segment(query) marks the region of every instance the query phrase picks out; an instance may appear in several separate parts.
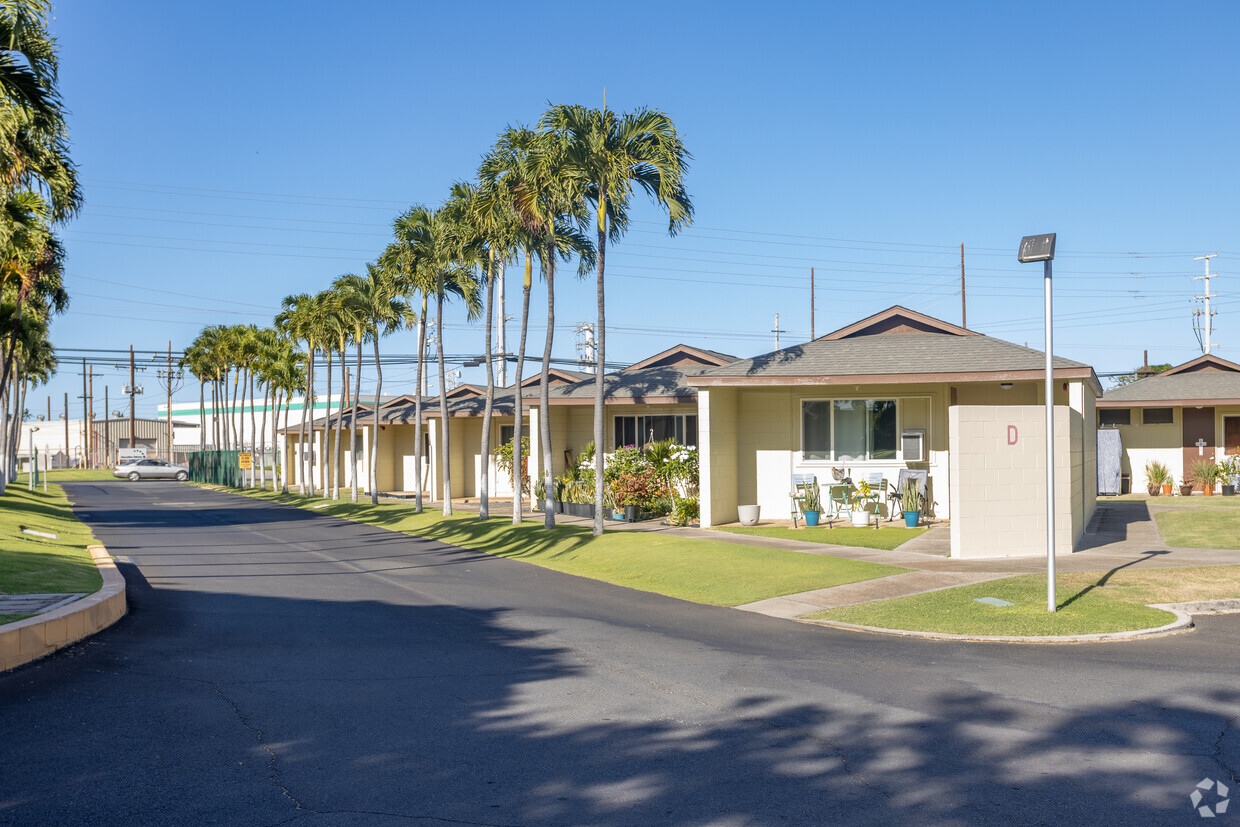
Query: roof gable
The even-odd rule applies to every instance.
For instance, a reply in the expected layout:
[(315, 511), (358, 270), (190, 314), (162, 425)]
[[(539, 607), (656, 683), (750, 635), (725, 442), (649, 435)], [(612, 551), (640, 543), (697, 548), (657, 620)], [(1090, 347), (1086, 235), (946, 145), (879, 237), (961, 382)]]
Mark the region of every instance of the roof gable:
[(708, 350), (695, 348), (681, 343), (666, 350), (626, 367), (622, 371), (631, 371), (655, 367), (683, 366), (716, 367), (736, 361), (736, 357)]
[(934, 333), (959, 336), (975, 336), (979, 334), (964, 328), (897, 305), (886, 310), (820, 337), (814, 341), (829, 341), (866, 336), (911, 333)]
[(467, 383), (458, 386), (446, 392), (445, 398), (452, 399), (481, 396), (485, 395), (483, 390), (479, 386)]
[[(593, 373), (571, 371), (559, 368), (550, 368), (548, 372), (548, 386), (554, 386), (574, 383), (593, 377)], [(522, 382), (520, 387), (525, 388), (540, 387), (541, 374), (535, 374)]]
[(1203, 354), (1202, 356), (1164, 371), (1160, 374), (1154, 374), (1165, 376), (1204, 371), (1240, 372), (1240, 365), (1220, 358), (1212, 354)]

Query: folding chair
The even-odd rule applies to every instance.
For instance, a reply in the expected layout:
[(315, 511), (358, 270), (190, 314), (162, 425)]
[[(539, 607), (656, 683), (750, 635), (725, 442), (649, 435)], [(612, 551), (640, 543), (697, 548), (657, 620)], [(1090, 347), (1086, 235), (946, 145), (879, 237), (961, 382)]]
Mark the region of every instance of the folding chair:
[[(896, 482), (888, 491), (888, 499), (889, 503), (893, 501), (903, 503), (903, 492), (906, 481), (916, 480), (918, 488), (919, 500), (919, 511), (928, 518), (927, 507), (928, 470), (901, 469), (899, 473)], [(894, 520), (895, 513), (889, 506), (889, 521)]]

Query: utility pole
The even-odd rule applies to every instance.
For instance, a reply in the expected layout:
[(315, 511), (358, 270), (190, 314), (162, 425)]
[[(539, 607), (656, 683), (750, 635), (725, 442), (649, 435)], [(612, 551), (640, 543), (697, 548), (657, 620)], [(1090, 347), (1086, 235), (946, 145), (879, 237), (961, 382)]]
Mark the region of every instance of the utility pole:
[(961, 254), (960, 261), (961, 283), (962, 322), (961, 326), (967, 329), (966, 301), (965, 284), (965, 269), (964, 244), (960, 243), (960, 250)]
[(105, 384), (105, 405), (104, 454), (105, 460), (110, 453), (111, 448), (110, 427), (112, 416), (110, 411), (109, 388)]
[(1210, 309), (1210, 299), (1218, 296), (1210, 293), (1210, 279), (1212, 275), (1209, 271), (1209, 259), (1217, 257), (1217, 253), (1194, 257), (1194, 261), (1204, 261), (1204, 275), (1195, 277), (1194, 280), (1204, 280), (1204, 296), (1194, 296), (1194, 300), (1204, 300), (1204, 310), (1198, 309), (1194, 311), (1194, 329), (1203, 332), (1202, 351), (1205, 355), (1211, 353), (1214, 346), (1212, 342), (1212, 318), (1217, 312)]
[(585, 372), (597, 373), (596, 367), (597, 363), (596, 348), (596, 342), (594, 336), (595, 325), (587, 321), (576, 324), (575, 333), (579, 338), (575, 345), (578, 352), (578, 364)]
[(129, 380), (129, 386), (126, 390), (129, 396), (130, 401), (129, 420), (129, 448), (132, 449), (136, 447), (136, 440), (135, 425), (136, 421), (135, 412), (135, 370), (133, 346), (131, 344), (130, 349)]
[(64, 391), (64, 418), (65, 422), (64, 426), (65, 432), (65, 466), (67, 469), (70, 456), (71, 457), (69, 437), (69, 410), (68, 393)]
[(811, 341), (816, 338), (815, 333), (815, 276), (814, 267), (811, 267), (810, 284), (811, 291), (810, 312)]
[(82, 449), (82, 467), (87, 468), (87, 458), (89, 454), (88, 447), (88, 430), (89, 426), (88, 403), (88, 382), (87, 365), (84, 357), (82, 363), (83, 392), (81, 396), (83, 406)]
[(779, 334), (782, 332), (788, 332), (785, 330), (781, 330), (779, 324), (779, 314), (775, 313), (775, 327), (771, 332), (775, 333), (775, 349), (779, 351), (780, 347)]
[(93, 428), (94, 417), (93, 412), (93, 365), (88, 368), (88, 400), (89, 404), (87, 421), (88, 441), (88, 468), (92, 467), (97, 449), (95, 435)]

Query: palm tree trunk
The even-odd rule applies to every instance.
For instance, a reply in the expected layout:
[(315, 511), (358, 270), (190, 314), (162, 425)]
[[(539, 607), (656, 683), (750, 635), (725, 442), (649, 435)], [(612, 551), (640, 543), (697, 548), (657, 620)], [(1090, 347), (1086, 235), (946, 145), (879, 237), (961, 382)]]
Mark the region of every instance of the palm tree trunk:
[(494, 366), (492, 356), (492, 332), (494, 285), (495, 252), (493, 247), (490, 252), (490, 266), (485, 273), (486, 283), (486, 317), (484, 339), (484, 346), (487, 383), (480, 448), (480, 497), (479, 520), (489, 519), (489, 489), (490, 433), (494, 400)]
[[(257, 455), (251, 465), (251, 486), (252, 488), (255, 480), (256, 472), (255, 463), (261, 465), (263, 459), (261, 453), (257, 451), (257, 447), (259, 432), (256, 427), (256, 415), (253, 404), (255, 397), (255, 372), (252, 367), (249, 370), (249, 390), (251, 429), (251, 449), (252, 453)], [(264, 400), (264, 418), (265, 414), (266, 399)]]
[(423, 420), (422, 402), (425, 365), (427, 306), (427, 299), (424, 293), (421, 301), (422, 305), (419, 326), (418, 358), (416, 375), (415, 416), (414, 466), (415, 476), (414, 484), (415, 496), (415, 513), (421, 513), (423, 509), (422, 460), (423, 436), (422, 432)]
[(547, 286), (547, 324), (540, 378), (540, 441), (542, 449), (543, 467), (542, 475), (544, 491), (543, 497), (544, 527), (550, 529), (555, 528), (555, 518), (551, 502), (553, 491), (553, 480), (551, 434), (549, 403), (549, 367), (553, 344), (555, 315), (554, 309), (555, 236), (553, 231), (548, 242), (544, 264)]
[(513, 525), (520, 525), (523, 515), (523, 488), (525, 476), (524, 459), (522, 449), (523, 414), (522, 381), (528, 325), (528, 318), (532, 279), (532, 251), (526, 250), (525, 270), (523, 284), (521, 325), (514, 383), (514, 431), (512, 447), (513, 505)]
[(352, 408), (350, 443), (350, 461), (351, 499), (353, 503), (358, 503), (358, 480), (357, 423), (359, 411), (362, 364), (362, 335), (359, 334), (356, 345), (357, 351), (355, 387), (352, 403)]
[(378, 440), (379, 432), (379, 413), (382, 385), (382, 374), (379, 350), (379, 334), (376, 328), (374, 342), (376, 378), (375, 400), (372, 421), (372, 434), (370, 450), (369, 475), (369, 483), (371, 504), (378, 505), (377, 474)]
[(331, 390), (332, 386), (332, 356), (333, 352), (329, 347), (325, 347), (327, 385), (326, 390), (326, 415), (320, 449), (320, 467), (324, 469), (326, 474), (323, 489), (323, 499), (329, 499), (334, 482), (334, 470), (328, 462), (329, 457), (328, 453), (332, 408)]
[(345, 341), (342, 337), (340, 354), (341, 382), (341, 394), (342, 398), (335, 427), (335, 437), (332, 461), (334, 481), (332, 499), (339, 500), (341, 483), (343, 418), (348, 395), (347, 380), (347, 354)]
[[(260, 490), (265, 491), (266, 477), (265, 460), (266, 438), (267, 412), (271, 395), (271, 385), (267, 382), (264, 392), (264, 403), (261, 428), (257, 432), (260, 436), (258, 453), (260, 458), (259, 475), (259, 484)], [(274, 468), (273, 462), (273, 491), (275, 487)]]
[(298, 449), (299, 471), (299, 492), (303, 497), (307, 496), (307, 482), (312, 472), (308, 467), (306, 444), (307, 420), (312, 416), (313, 406), (313, 374), (314, 348), (312, 342), (308, 341), (306, 390), (303, 395), (303, 413), (300, 424)]
[(596, 297), (597, 301), (597, 323), (596, 336), (597, 350), (595, 374), (594, 421), (595, 459), (595, 515), (592, 534), (599, 537), (604, 531), (604, 446), (605, 362), (605, 320), (604, 273), (606, 234), (606, 201), (600, 197), (598, 212), (597, 269)]
[(443, 478), (443, 516), (452, 516), (452, 493), (450, 467), (450, 442), (449, 413), (447, 407), (444, 356), (444, 330), (442, 322), (442, 312), (444, 292), (441, 284), (437, 297), (437, 334), (438, 338), (437, 357), (439, 376), (439, 392), (441, 427), (441, 447), (440, 462)]
[(200, 380), (200, 451), (205, 451), (206, 437), (205, 399), (205, 379)]

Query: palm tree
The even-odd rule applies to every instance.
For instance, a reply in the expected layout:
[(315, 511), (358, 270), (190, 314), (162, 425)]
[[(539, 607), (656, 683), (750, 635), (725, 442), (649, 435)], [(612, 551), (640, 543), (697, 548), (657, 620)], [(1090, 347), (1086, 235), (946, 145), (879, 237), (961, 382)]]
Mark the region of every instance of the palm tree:
[(380, 267), (394, 274), (394, 283), (402, 296), (417, 297), (421, 310), (412, 312), (418, 327), (418, 342), (415, 403), (414, 480), (414, 513), (421, 513), (423, 509), (422, 434), (423, 410), (423, 395), (426, 349), (426, 331), (428, 319), (428, 298), (433, 283), (431, 263), (437, 254), (432, 232), (428, 230), (434, 221), (434, 212), (425, 207), (414, 207), (396, 219), (393, 226), (395, 241), (388, 246), (380, 258)]
[(51, 5), (48, 0), (4, 0), (0, 5), (0, 105), (0, 188), (7, 196), (21, 190), (39, 190), (48, 197), (54, 222), (60, 222), (77, 213), (82, 201), (76, 170), (68, 154), (68, 138), (58, 86), (58, 63), (54, 39), (48, 34), (47, 25)]
[(282, 303), (282, 310), (275, 320), (276, 328), (294, 341), (305, 341), (307, 346), (305, 365), (305, 393), (303, 405), (303, 416), (300, 425), (298, 447), (300, 493), (305, 497), (308, 483), (310, 496), (314, 495), (313, 469), (307, 466), (306, 435), (307, 425), (313, 417), (314, 405), (314, 358), (321, 336), (318, 320), (320, 302), (318, 297), (304, 293), (286, 297)]
[(642, 109), (621, 116), (605, 108), (596, 110), (577, 105), (552, 106), (541, 119), (540, 128), (564, 145), (568, 166), (579, 180), (587, 201), (594, 207), (597, 238), (597, 364), (595, 380), (594, 429), (596, 456), (594, 535), (604, 532), (604, 423), (605, 308), (604, 277), (607, 239), (618, 240), (627, 228), (629, 206), (635, 185), (645, 191), (669, 216), (668, 232), (672, 235), (692, 221), (692, 204), (683, 184), (690, 156), (669, 116), (656, 110)]

